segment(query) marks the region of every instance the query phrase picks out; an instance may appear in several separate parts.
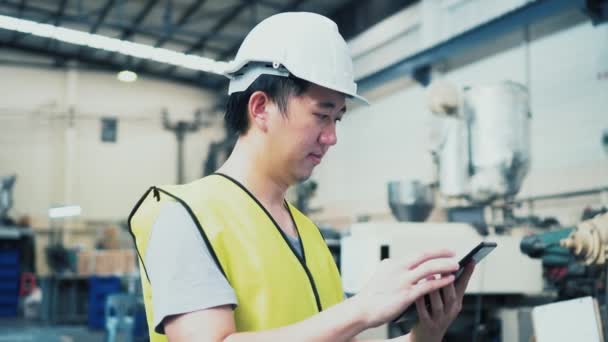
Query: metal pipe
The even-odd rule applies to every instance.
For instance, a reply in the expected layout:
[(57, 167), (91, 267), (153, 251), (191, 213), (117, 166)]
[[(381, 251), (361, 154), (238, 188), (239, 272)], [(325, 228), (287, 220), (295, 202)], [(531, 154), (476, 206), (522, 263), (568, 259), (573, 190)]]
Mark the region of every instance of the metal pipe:
[[(184, 172), (184, 160), (183, 155), (184, 143), (185, 129), (179, 129), (175, 131), (177, 139), (178, 146), (177, 161), (177, 184), (183, 184), (185, 179)], [(179, 124), (177, 128), (180, 128)]]
[(526, 202), (548, 200), (553, 199), (557, 199), (583, 196), (596, 194), (604, 192), (608, 192), (608, 185), (600, 187), (582, 190), (576, 191), (559, 193), (553, 194), (534, 196), (524, 198), (520, 198), (507, 202), (510, 204), (520, 204)]

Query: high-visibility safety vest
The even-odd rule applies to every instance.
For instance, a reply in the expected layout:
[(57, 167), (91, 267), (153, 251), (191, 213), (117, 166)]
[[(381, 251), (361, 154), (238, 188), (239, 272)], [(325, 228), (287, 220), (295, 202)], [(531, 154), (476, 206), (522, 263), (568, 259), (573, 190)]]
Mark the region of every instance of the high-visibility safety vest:
[(182, 204), (192, 218), (217, 265), (235, 291), (238, 303), (234, 315), (237, 331), (258, 331), (289, 325), (305, 319), (341, 301), (343, 294), (340, 277), (335, 262), (316, 225), (293, 206), (285, 202), (298, 232), (302, 247), (302, 258), (298, 257), (283, 232), (269, 213), (247, 189), (235, 180), (225, 175), (216, 173), (185, 185), (151, 187), (136, 204), (129, 217), (129, 226), (137, 248), (145, 306), (151, 341), (166, 341), (166, 336), (154, 332), (152, 298), (153, 294), (144, 259), (152, 227), (164, 202), (176, 201)]

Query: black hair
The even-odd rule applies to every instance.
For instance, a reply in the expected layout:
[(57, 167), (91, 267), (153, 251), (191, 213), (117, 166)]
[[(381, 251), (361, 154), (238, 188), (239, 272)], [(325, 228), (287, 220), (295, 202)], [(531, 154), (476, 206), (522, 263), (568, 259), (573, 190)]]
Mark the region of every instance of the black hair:
[(262, 74), (244, 91), (231, 94), (228, 99), (224, 118), (227, 130), (232, 134), (242, 135), (246, 132), (249, 126), (248, 113), (248, 104), (250, 97), (254, 92), (259, 91), (266, 93), (270, 100), (277, 104), (281, 113), (286, 114), (289, 97), (293, 95), (299, 96), (306, 91), (310, 85), (310, 82), (291, 76), (288, 77)]

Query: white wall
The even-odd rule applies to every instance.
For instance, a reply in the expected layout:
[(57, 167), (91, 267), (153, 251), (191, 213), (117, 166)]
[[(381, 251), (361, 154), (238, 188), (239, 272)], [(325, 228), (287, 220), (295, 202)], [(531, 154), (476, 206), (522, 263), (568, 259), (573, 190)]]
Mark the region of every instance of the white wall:
[[(499, 53), (466, 63), (447, 63), (448, 70), (443, 77), (461, 86), (479, 85), (507, 80), (528, 84), (531, 100), (532, 165), (519, 196), (529, 196), (585, 189), (608, 184), (608, 156), (601, 148), (601, 135), (608, 127), (608, 79), (599, 76), (608, 70), (608, 25), (594, 27), (587, 21), (571, 26), (572, 17), (549, 22), (553, 29), (566, 26), (549, 35), (534, 37), (534, 32), (546, 32), (547, 27), (531, 27), (533, 42), (525, 44), (523, 32), (519, 32), (520, 44)], [(338, 143), (314, 175), (320, 186), (312, 205), (325, 208), (317, 217), (321, 221), (335, 222), (367, 214), (378, 217), (388, 216), (387, 182), (396, 179), (419, 179), (427, 181), (433, 177), (427, 141), (430, 112), (427, 108), (425, 93), (422, 87), (400, 79), (394, 83), (401, 89), (384, 91), (384, 95), (374, 97), (372, 106), (351, 111), (340, 124)], [(591, 198), (591, 202), (576, 202), (577, 207), (566, 210), (554, 201), (543, 213), (555, 215), (568, 223), (576, 221), (582, 207), (599, 199)]]
[[(15, 217), (26, 214), (43, 221), (50, 205), (67, 204), (78, 204), (82, 206), (84, 219), (107, 220), (125, 219), (133, 205), (150, 185), (176, 182), (176, 139), (172, 133), (162, 128), (160, 109), (167, 107), (172, 118), (192, 120), (195, 109), (210, 107), (215, 99), (203, 90), (162, 81), (140, 78), (137, 82), (129, 84), (117, 81), (114, 74), (86, 71), (53, 70), (2, 66), (0, 70), (0, 92), (2, 99), (0, 106), (0, 175), (17, 173), (18, 179), (14, 189), (14, 207), (10, 214)], [(201, 176), (203, 162), (206, 157), (208, 144), (222, 137), (223, 131), (218, 125), (187, 136), (185, 144), (185, 180), (192, 180)], [(101, 143), (101, 124), (99, 119), (104, 116), (119, 117), (117, 143)], [(68, 107), (73, 109), (75, 115), (71, 128), (67, 116)]]

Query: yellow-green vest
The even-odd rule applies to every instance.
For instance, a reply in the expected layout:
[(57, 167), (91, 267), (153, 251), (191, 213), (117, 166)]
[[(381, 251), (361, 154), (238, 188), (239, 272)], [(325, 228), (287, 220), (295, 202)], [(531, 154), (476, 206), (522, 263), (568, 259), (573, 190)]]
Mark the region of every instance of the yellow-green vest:
[(214, 174), (188, 184), (157, 187), (151, 187), (136, 204), (129, 218), (129, 224), (138, 252), (144, 299), (151, 341), (167, 341), (165, 336), (154, 332), (153, 321), (152, 293), (144, 259), (151, 230), (164, 201), (177, 201), (183, 205), (195, 222), (212, 256), (236, 293), (238, 304), (234, 312), (234, 317), (237, 331), (254, 331), (270, 329), (292, 324), (305, 319), (341, 301), (343, 297), (341, 282), (336, 265), (316, 225), (293, 206), (285, 203), (297, 228), (302, 246), (303, 259), (297, 256), (282, 231), (268, 212), (248, 190), (234, 179), (222, 174)]

